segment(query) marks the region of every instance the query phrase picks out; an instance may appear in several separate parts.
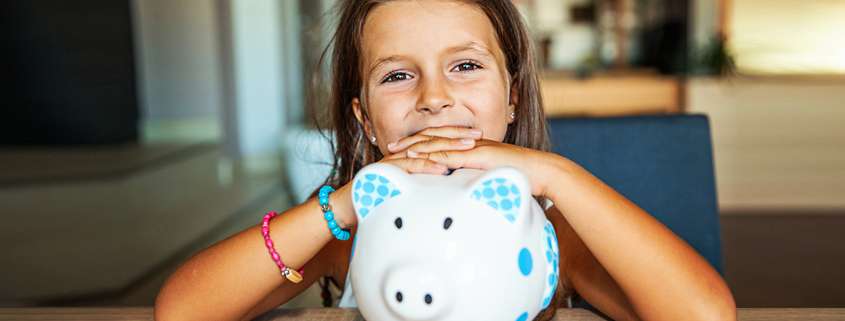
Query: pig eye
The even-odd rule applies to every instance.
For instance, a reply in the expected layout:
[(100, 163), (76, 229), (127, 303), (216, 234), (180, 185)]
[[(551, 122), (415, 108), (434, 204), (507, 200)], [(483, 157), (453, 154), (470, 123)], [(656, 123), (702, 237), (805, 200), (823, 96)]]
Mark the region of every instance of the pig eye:
[(402, 227), (402, 221), (401, 217), (397, 217), (394, 222), (394, 226), (395, 225), (397, 229), (401, 229)]
[(447, 217), (444, 221), (443, 226), (444, 230), (448, 230), (450, 227), (453, 221), (451, 217)]

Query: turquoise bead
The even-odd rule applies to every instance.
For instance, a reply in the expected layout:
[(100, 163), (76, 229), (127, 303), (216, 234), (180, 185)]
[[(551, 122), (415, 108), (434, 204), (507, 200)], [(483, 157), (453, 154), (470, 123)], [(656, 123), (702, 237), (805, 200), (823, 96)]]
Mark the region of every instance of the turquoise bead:
[(329, 211), (326, 211), (324, 215), (325, 220), (329, 221), (334, 219), (334, 217), (333, 212)]
[(333, 220), (330, 220), (328, 223), (328, 225), (330, 229), (334, 229), (334, 228), (338, 227), (337, 223)]

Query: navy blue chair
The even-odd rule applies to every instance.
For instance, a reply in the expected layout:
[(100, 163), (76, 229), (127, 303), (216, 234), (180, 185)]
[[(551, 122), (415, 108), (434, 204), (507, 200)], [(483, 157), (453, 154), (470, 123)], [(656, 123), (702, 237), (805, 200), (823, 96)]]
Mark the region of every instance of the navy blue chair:
[[(723, 274), (720, 229), (710, 131), (708, 119), (705, 115), (662, 115), (603, 118), (568, 118), (552, 119), (548, 121), (553, 151), (576, 162), (662, 222), (699, 252), (718, 272)], [(590, 308), (589, 304), (576, 297), (574, 306)]]

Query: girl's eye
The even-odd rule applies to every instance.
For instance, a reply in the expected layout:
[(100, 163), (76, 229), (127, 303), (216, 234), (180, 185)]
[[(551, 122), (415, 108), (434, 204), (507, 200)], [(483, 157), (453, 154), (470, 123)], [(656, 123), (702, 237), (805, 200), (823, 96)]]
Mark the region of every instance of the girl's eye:
[(475, 63), (471, 61), (466, 61), (456, 65), (453, 69), (453, 71), (463, 72), (470, 71), (483, 68), (480, 65)]
[(411, 77), (409, 74), (402, 72), (390, 72), (380, 83), (382, 84), (392, 82), (401, 81), (411, 79)]

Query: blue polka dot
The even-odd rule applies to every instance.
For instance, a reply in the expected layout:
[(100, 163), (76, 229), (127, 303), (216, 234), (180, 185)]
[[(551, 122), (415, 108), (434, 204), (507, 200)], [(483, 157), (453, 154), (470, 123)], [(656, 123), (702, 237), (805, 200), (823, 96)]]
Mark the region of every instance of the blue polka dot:
[(378, 198), (374, 201), (374, 205), (372, 206), (376, 206), (383, 202), (385, 200), (382, 198)]
[(359, 196), (357, 192), (354, 192), (353, 194), (353, 198), (355, 202), (358, 202), (359, 198)]
[(400, 194), (399, 190), (394, 190), (391, 194), (390, 196), (392, 197), (396, 196)]
[(508, 191), (507, 187), (503, 186), (499, 186), (497, 189), (497, 194), (498, 192), (499, 196), (503, 196), (503, 197), (508, 195)]
[(366, 182), (363, 186), (365, 192), (368, 193), (372, 193), (374, 189), (374, 185), (371, 183), (370, 182)]
[(505, 181), (505, 179), (503, 178), (497, 178), (494, 180), (498, 183), (504, 183)]
[(521, 203), (521, 199), (520, 198), (516, 198), (514, 201), (514, 204), (517, 208), (520, 207)]
[(388, 180), (385, 178), (381, 176), (378, 177), (379, 181), (380, 182), (384, 184), (388, 183)]
[(355, 186), (356, 191), (358, 189), (360, 189), (361, 185), (361, 181), (359, 180), (357, 182), (356, 180)]
[(516, 320), (517, 321), (526, 321), (528, 317), (528, 316), (527, 312), (523, 312)]
[(368, 209), (364, 208), (360, 208), (359, 211), (359, 212), (362, 217), (367, 215), (368, 213)]
[(366, 174), (365, 177), (366, 179), (371, 181), (375, 179), (376, 179), (377, 175), (373, 174)]
[(511, 192), (514, 194), (519, 194), (519, 190), (515, 184), (513, 185), (511, 185)]
[(492, 184), (492, 180), (488, 180), (484, 182), (483, 185), (488, 185)]
[(510, 200), (509, 200), (506, 199), (501, 201), (501, 205), (502, 209), (509, 210), (512, 208), (512, 204)]
[(556, 275), (552, 274), (550, 275), (549, 276), (549, 285), (551, 286), (555, 284), (555, 276)]
[(551, 296), (547, 296), (543, 301), (542, 308), (545, 309), (550, 304)]
[(532, 258), (530, 252), (527, 248), (522, 248), (519, 254), (518, 261), (520, 271), (523, 275), (528, 276), (531, 272), (533, 267), (533, 263)]
[(373, 200), (372, 199), (369, 195), (364, 195), (361, 199), (361, 203), (366, 206), (367, 206), (371, 205)]
[(377, 190), (378, 194), (383, 197), (387, 195), (388, 194), (388, 190), (386, 186), (384, 185), (380, 185)]
[(474, 197), (477, 199), (479, 199), (481, 197), (481, 193), (477, 190), (476, 189), (473, 193)]
[(491, 198), (494, 196), (494, 192), (493, 189), (488, 187), (483, 190), (483, 194), (485, 198)]
[(498, 209), (498, 207), (497, 203), (493, 201), (489, 201), (487, 204), (493, 208), (496, 209)]
[(515, 218), (515, 216), (511, 214), (507, 214), (506, 216), (505, 214), (505, 218), (510, 222), (514, 222)]

